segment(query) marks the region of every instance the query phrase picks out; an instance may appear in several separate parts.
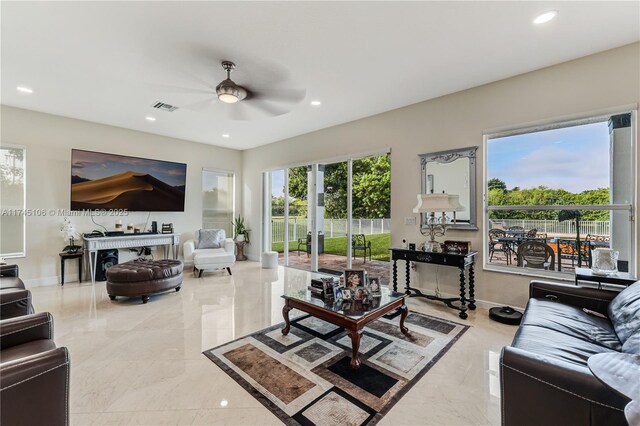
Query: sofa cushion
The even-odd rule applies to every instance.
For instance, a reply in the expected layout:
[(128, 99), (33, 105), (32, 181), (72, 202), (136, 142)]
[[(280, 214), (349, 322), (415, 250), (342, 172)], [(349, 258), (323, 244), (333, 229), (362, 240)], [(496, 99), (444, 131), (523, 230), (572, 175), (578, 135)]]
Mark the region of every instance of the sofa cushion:
[(24, 358), (36, 354), (48, 351), (56, 348), (56, 347), (52, 339), (39, 339), (37, 340), (33, 340), (29, 342), (3, 349), (0, 353), (1, 355), (2, 363)]
[(640, 330), (639, 330), (627, 339), (622, 348), (622, 352), (636, 354), (640, 354)]
[(536, 355), (567, 362), (587, 368), (587, 361), (590, 356), (600, 353), (605, 353), (616, 352), (604, 346), (556, 331), (537, 326), (527, 325), (521, 325), (513, 341), (512, 346), (532, 353)]
[(580, 308), (544, 299), (531, 298), (529, 302), (521, 324), (536, 327), (563, 334), (617, 351), (621, 351), (622, 345), (608, 319), (587, 314)]
[(633, 335), (640, 330), (640, 280), (625, 289), (616, 296), (609, 305), (608, 314), (618, 338), (623, 344)]
[(16, 277), (1, 277), (0, 280), (0, 289), (11, 289), (9, 288), (18, 289), (25, 289), (25, 286), (23, 282), (20, 278)]
[(196, 232), (195, 236), (196, 240), (196, 249), (206, 249), (219, 248), (223, 247), (223, 244), (226, 237), (224, 229), (201, 229)]

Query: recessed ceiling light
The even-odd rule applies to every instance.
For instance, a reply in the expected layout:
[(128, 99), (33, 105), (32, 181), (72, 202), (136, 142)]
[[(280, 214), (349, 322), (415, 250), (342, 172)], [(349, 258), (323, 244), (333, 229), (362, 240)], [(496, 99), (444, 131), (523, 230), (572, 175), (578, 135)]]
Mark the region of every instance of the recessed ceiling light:
[(228, 403), (228, 401), (226, 400), (221, 400), (220, 405), (222, 407), (227, 407)]
[(225, 133), (221, 135), (223, 138), (229, 138), (230, 136), (230, 134), (226, 133)]
[(23, 86), (17, 86), (16, 88), (19, 92), (31, 94), (33, 93), (33, 90), (30, 88)]
[(548, 11), (541, 14), (534, 19), (533, 23), (536, 24), (542, 24), (548, 22), (557, 16), (558, 12), (554, 10), (550, 11)]
[(152, 122), (156, 121), (156, 118), (151, 116), (147, 116), (144, 118), (148, 121)]
[(321, 105), (321, 101), (317, 100), (314, 100), (309, 103), (313, 106), (319, 106)]

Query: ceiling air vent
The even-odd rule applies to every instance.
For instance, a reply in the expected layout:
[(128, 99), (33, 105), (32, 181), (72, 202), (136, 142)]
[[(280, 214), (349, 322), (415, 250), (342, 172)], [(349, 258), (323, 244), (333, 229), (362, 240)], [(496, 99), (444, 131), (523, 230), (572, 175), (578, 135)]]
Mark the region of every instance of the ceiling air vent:
[(172, 112), (179, 108), (177, 107), (163, 102), (157, 101), (153, 106), (153, 108), (159, 109), (164, 111), (171, 112)]

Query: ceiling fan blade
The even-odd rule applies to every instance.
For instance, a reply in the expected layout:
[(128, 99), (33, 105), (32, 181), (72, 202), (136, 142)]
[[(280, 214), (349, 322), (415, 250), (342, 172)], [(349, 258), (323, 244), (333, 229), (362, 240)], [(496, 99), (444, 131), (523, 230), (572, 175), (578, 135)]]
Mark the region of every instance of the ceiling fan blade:
[(252, 108), (261, 112), (265, 116), (276, 116), (283, 115), (291, 111), (286, 108), (275, 105), (272, 103), (263, 99), (251, 99), (246, 101), (246, 105)]
[(217, 99), (213, 97), (206, 98), (208, 99), (185, 105), (180, 106), (180, 108), (183, 108), (195, 111), (201, 111), (213, 106)]
[(215, 93), (215, 89), (195, 88), (184, 87), (168, 85), (149, 84), (149, 86), (156, 90), (161, 91), (167, 93), (175, 93), (198, 94), (207, 94), (211, 95)]
[(305, 99), (306, 95), (306, 89), (281, 89), (273, 88), (275, 89), (257, 90), (248, 89), (252, 99), (255, 98), (262, 100), (275, 101), (286, 103), (298, 103)]
[(249, 115), (248, 111), (244, 102), (239, 102), (234, 104), (228, 105), (224, 105), (227, 110), (228, 116), (231, 120), (242, 121), (250, 120), (251, 118)]

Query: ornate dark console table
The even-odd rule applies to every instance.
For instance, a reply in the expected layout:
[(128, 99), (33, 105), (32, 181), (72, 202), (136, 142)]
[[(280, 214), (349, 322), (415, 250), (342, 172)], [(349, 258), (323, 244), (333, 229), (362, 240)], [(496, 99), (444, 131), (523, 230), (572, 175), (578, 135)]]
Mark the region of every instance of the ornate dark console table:
[[(404, 260), (406, 265), (406, 272), (405, 293), (410, 297), (424, 297), (430, 300), (435, 300), (443, 302), (449, 307), (460, 311), (459, 317), (465, 320), (468, 316), (467, 309), (476, 310), (475, 299), (474, 264), (478, 251), (473, 251), (466, 254), (461, 254), (446, 252), (427, 252), (403, 249), (390, 248), (393, 262), (393, 274), (392, 278), (393, 290), (397, 292), (397, 260)], [(460, 270), (460, 298), (444, 298), (434, 295), (429, 295), (422, 293), (419, 289), (411, 288), (410, 281), (410, 262), (415, 262), (456, 267)], [(469, 298), (466, 297), (466, 288), (467, 284), (466, 273), (468, 267)], [(456, 306), (454, 302), (460, 302)]]

